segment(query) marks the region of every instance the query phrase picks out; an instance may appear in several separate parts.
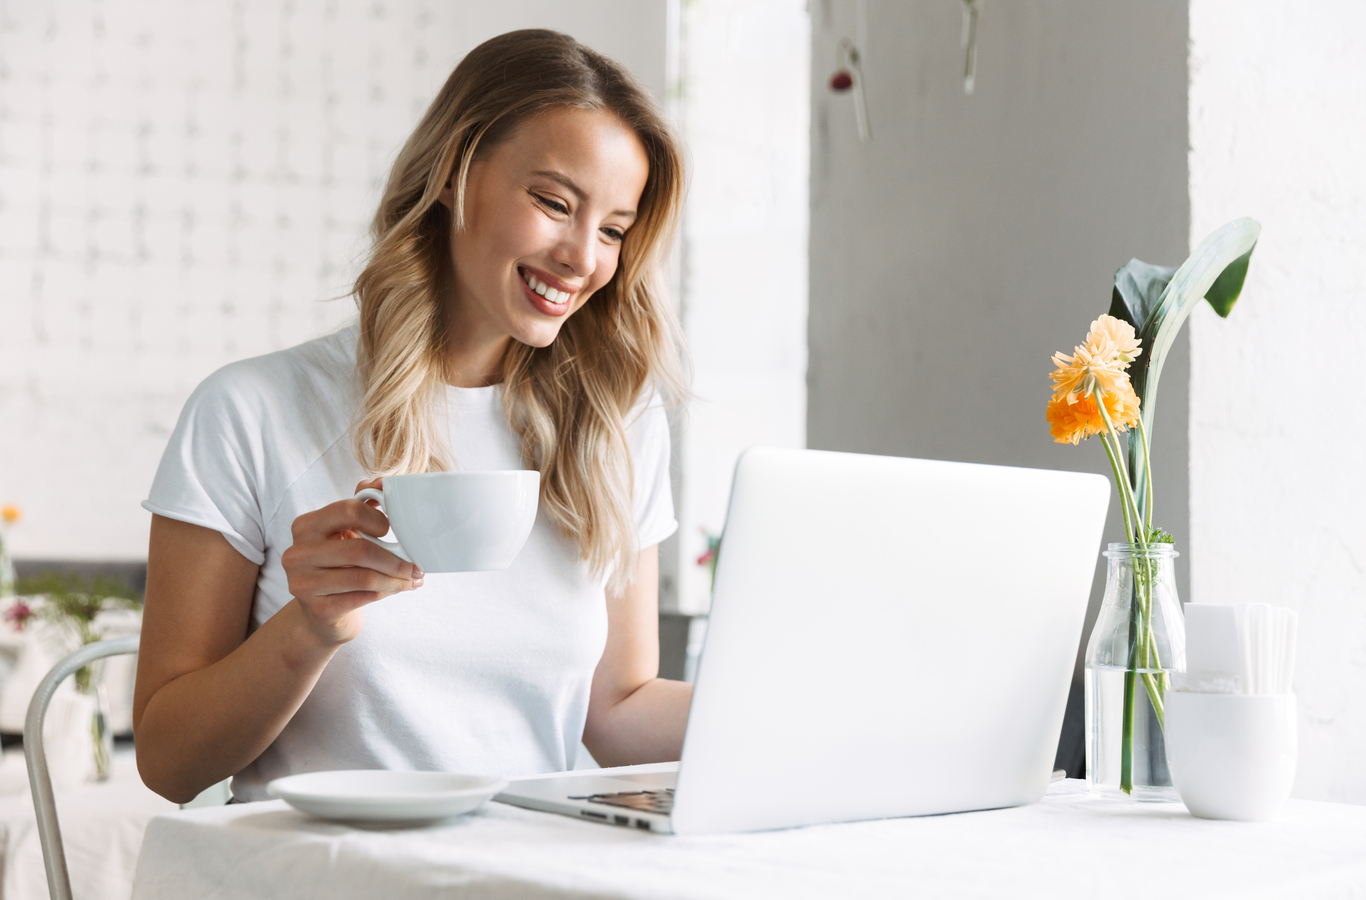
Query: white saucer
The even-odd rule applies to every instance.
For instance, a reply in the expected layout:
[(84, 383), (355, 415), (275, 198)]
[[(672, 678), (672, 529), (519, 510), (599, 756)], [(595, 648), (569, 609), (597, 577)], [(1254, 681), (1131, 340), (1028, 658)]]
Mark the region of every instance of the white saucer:
[(436, 772), (372, 770), (310, 772), (276, 779), (268, 784), (268, 792), (304, 812), (321, 818), (357, 821), (398, 823), (433, 821), (452, 817), (471, 811), (508, 786), (505, 780), (488, 777)]

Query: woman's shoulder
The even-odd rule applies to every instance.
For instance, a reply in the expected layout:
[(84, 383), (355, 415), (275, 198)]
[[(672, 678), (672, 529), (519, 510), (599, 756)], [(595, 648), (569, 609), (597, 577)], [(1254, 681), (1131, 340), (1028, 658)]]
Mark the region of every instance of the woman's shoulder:
[(671, 401), (653, 386), (648, 386), (638, 395), (624, 419), (628, 428), (636, 430), (644, 429), (649, 430), (662, 427), (667, 429), (668, 414), (671, 409), (679, 409), (679, 405)]
[(636, 400), (624, 419), (632, 456), (638, 461), (645, 457), (657, 457), (662, 454), (666, 460), (671, 445), (669, 411), (677, 406), (652, 387), (647, 387)]
[(355, 375), (355, 347), (357, 328), (353, 325), (312, 341), (269, 354), (233, 362), (212, 373), (193, 391), (183, 410), (179, 430), (191, 432), (206, 428), (242, 448), (256, 448), (260, 453), (312, 459), (348, 432), (357, 402)]
[(333, 333), (286, 349), (229, 363), (209, 375), (195, 391), (192, 400), (226, 403), (235, 407), (265, 412), (283, 407), (331, 405), (337, 401), (354, 404), (356, 343), (357, 327), (352, 325)]
[(661, 414), (668, 409), (680, 405), (669, 399), (658, 387), (651, 384), (647, 384), (640, 389), (630, 407), (625, 419), (628, 423), (648, 413), (656, 413)]

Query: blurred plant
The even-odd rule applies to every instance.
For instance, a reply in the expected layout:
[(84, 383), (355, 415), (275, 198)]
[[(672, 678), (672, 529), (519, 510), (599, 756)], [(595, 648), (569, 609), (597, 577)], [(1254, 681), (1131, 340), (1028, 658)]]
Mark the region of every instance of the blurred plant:
[[(50, 622), (82, 646), (97, 641), (102, 637), (97, 619), (101, 611), (115, 609), (142, 609), (142, 599), (123, 582), (99, 576), (89, 580), (72, 573), (45, 572), (40, 576), (18, 579), (17, 586), (19, 596), (5, 611), (2, 618), (21, 632), (34, 620)], [(92, 677), (91, 667), (87, 666), (76, 672), (77, 689), (86, 692), (90, 689)]]
[(709, 572), (709, 588), (714, 591), (717, 560), (719, 555), (720, 537), (710, 533), (705, 529), (701, 529), (707, 545), (706, 551), (697, 557), (696, 564), (700, 567), (707, 567)]

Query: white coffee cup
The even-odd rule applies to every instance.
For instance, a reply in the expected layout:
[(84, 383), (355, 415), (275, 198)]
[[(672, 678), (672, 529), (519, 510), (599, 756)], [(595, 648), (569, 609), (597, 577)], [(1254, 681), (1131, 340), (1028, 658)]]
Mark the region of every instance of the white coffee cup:
[(1273, 817), (1287, 801), (1295, 778), (1297, 758), (1296, 695), (1258, 695), (1169, 691), (1165, 696), (1165, 738), (1168, 768), (1179, 795), (1192, 815), (1203, 818), (1260, 821)]
[(519, 553), (534, 524), (538, 502), (539, 472), (524, 470), (470, 472), (440, 472), (385, 476), (381, 490), (368, 488), (356, 492), (357, 499), (378, 501), (388, 518), (397, 543), (362, 534), (363, 538), (387, 549), (407, 561), (415, 563), (427, 574), (507, 569)]

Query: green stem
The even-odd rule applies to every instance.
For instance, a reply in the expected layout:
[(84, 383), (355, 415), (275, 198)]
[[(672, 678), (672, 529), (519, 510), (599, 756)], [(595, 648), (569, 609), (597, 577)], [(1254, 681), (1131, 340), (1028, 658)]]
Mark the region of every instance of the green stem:
[(1120, 784), (1121, 791), (1131, 795), (1132, 786), (1134, 713), (1136, 705), (1134, 701), (1135, 697), (1134, 669), (1132, 665), (1125, 670), (1122, 718)]
[[(1144, 460), (1145, 487), (1144, 498), (1144, 528), (1145, 536), (1152, 534), (1152, 524), (1154, 500), (1154, 488), (1151, 470), (1151, 457), (1146, 428), (1140, 414), (1137, 424)], [(1156, 648), (1156, 640), (1152, 625), (1152, 592), (1155, 586), (1156, 574), (1154, 562), (1150, 561), (1146, 564), (1149, 568), (1148, 589), (1149, 594), (1145, 616), (1147, 652), (1147, 668), (1160, 670), (1162, 666)], [(1166, 676), (1164, 672), (1157, 676), (1145, 675), (1145, 683), (1160, 727), (1165, 730), (1164, 702)]]
[(1118, 490), (1121, 500), (1121, 507), (1127, 540), (1132, 543), (1134, 539), (1134, 523), (1130, 520), (1128, 504), (1125, 502), (1124, 487), (1126, 480), (1126, 474), (1114, 450), (1106, 439), (1102, 436), (1102, 445), (1105, 449), (1114, 473)]
[(1125, 677), (1124, 701), (1122, 715), (1120, 788), (1127, 794), (1131, 794), (1133, 785), (1133, 757), (1139, 683), (1147, 680), (1139, 676), (1138, 670), (1144, 667), (1147, 657), (1147, 652), (1143, 619), (1143, 577), (1135, 560), (1130, 560), (1133, 575), (1133, 583), (1131, 587), (1128, 649)]
[(94, 746), (94, 758), (97, 774), (100, 780), (107, 778), (111, 768), (111, 760), (105, 744), (105, 736), (108, 725), (98, 710), (92, 717), (91, 726), (91, 734)]
[(1121, 788), (1126, 793), (1132, 794), (1133, 780), (1134, 748), (1140, 682), (1147, 688), (1146, 679), (1139, 676), (1139, 670), (1144, 667), (1148, 654), (1144, 616), (1144, 576), (1139, 568), (1141, 557), (1138, 565), (1134, 565), (1135, 560), (1130, 560), (1133, 579), (1129, 601), (1130, 608), (1129, 625), (1128, 654), (1125, 676), (1125, 689), (1121, 741)]
[[(1144, 561), (1145, 576), (1145, 595), (1143, 601), (1144, 668), (1151, 670), (1162, 670), (1153, 624), (1152, 608), (1158, 571), (1157, 561), (1146, 557)], [(1164, 701), (1165, 682), (1166, 678), (1165, 673), (1154, 675), (1150, 672), (1145, 674), (1145, 685), (1159, 726), (1165, 730)]]
[[(1120, 789), (1127, 794), (1132, 794), (1134, 735), (1138, 685), (1137, 671), (1140, 662), (1146, 655), (1140, 596), (1137, 590), (1131, 602), (1129, 646), (1129, 655), (1125, 672), (1121, 729), (1121, 744)], [(1101, 439), (1114, 472), (1128, 541), (1141, 547), (1142, 535), (1138, 533), (1142, 524), (1127, 473), (1120, 454), (1116, 431), (1105, 407), (1101, 396), (1097, 395), (1096, 402), (1108, 430)]]
[(1118, 478), (1122, 503), (1126, 504), (1125, 512), (1126, 522), (1129, 518), (1129, 512), (1132, 511), (1132, 530), (1128, 531), (1129, 540), (1142, 546), (1145, 535), (1141, 534), (1142, 521), (1133, 492), (1119, 449), (1117, 432), (1105, 408), (1102, 395), (1096, 394), (1096, 404), (1108, 430), (1103, 437), (1113, 465), (1122, 476)]
[(1151, 673), (1144, 673), (1143, 678), (1145, 688), (1160, 728), (1165, 730), (1164, 719), (1163, 686), (1158, 682), (1158, 676)]
[(1143, 452), (1144, 462), (1145, 484), (1144, 504), (1145, 508), (1145, 534), (1150, 534), (1152, 530), (1153, 492), (1153, 483), (1151, 471), (1149, 446), (1145, 428), (1140, 414), (1137, 426)]
[(1127, 537), (1137, 551), (1132, 567), (1134, 582), (1132, 586), (1128, 664), (1126, 668), (1122, 717), (1120, 788), (1131, 795), (1133, 787), (1134, 741), (1140, 682), (1160, 728), (1165, 730), (1164, 699), (1166, 676), (1160, 672), (1161, 666), (1152, 619), (1157, 565), (1148, 555), (1148, 537), (1152, 532), (1152, 485), (1150, 456), (1146, 433), (1141, 420), (1138, 425), (1143, 457), (1145, 490), (1141, 509), (1124, 465), (1116, 430), (1101, 397), (1096, 396), (1097, 406), (1108, 430), (1101, 438), (1116, 478)]

